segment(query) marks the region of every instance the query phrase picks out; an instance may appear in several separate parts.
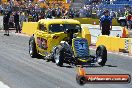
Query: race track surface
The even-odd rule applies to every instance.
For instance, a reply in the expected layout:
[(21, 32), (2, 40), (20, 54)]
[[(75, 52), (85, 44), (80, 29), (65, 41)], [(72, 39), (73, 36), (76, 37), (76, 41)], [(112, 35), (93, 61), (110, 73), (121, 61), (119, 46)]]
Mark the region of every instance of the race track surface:
[[(76, 67), (70, 67), (69, 65), (65, 64), (64, 63), (64, 67), (60, 67), (56, 66), (56, 64), (51, 62), (47, 62), (46, 60), (34, 58), (31, 58), (28, 53), (28, 43), (29, 37), (25, 36), (21, 36), (14, 34), (10, 34), (10, 36), (4, 36), (2, 32), (0, 32), (0, 80), (11, 88), (132, 88), (132, 83), (128, 84), (87, 84), (83, 86), (78, 85), (76, 82)], [(87, 73), (92, 74), (92, 73), (97, 74), (101, 73), (102, 74), (128, 74), (132, 75), (132, 57), (129, 57), (112, 54), (109, 54), (108, 56), (108, 60), (105, 67), (101, 67), (97, 64), (94, 65), (96, 66), (91, 67), (89, 66), (85, 67)]]

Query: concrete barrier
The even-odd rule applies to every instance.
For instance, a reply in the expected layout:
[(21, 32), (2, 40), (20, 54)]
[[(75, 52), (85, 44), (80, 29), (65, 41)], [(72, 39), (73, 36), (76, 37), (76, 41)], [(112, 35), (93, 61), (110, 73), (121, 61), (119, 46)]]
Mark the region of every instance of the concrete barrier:
[(106, 50), (110, 50), (110, 45), (111, 41), (110, 43), (110, 37), (105, 35), (101, 35), (103, 36), (99, 36), (96, 43), (96, 46), (103, 45), (108, 49)]
[(35, 31), (36, 29), (37, 31), (38, 23), (39, 22), (23, 22), (22, 31), (22, 33), (26, 34), (31, 36)]
[(131, 53), (132, 55), (132, 38), (123, 38), (110, 36), (104, 35), (102, 35), (98, 37), (96, 44), (96, 46), (102, 45), (106, 46), (107, 50), (111, 51), (122, 52)]
[[(97, 41), (98, 36), (102, 35), (101, 30), (97, 29), (87, 29), (90, 31), (91, 35), (91, 41), (92, 43), (96, 43)], [(114, 36), (120, 35), (118, 36), (122, 36), (122, 30), (111, 30), (110, 35), (111, 36), (116, 37)]]
[[(77, 20), (82, 24), (92, 24), (96, 23), (96, 25), (99, 25), (99, 19), (95, 18), (72, 18), (76, 20)], [(112, 19), (112, 25), (115, 26), (120, 26), (120, 25), (117, 21), (117, 19)]]
[(132, 54), (132, 37), (130, 40), (129, 47), (130, 45), (130, 50), (129, 54)]
[[(91, 35), (91, 43), (96, 43), (97, 41), (97, 37), (101, 35), (102, 35), (101, 30), (97, 28), (96, 29), (94, 28), (86, 28), (90, 31)], [(126, 35), (129, 37), (129, 33), (127, 29), (125, 27), (125, 30), (122, 26), (120, 29), (116, 30), (114, 29), (110, 31), (110, 36), (115, 37), (118, 35), (120, 37), (122, 37), (123, 31), (124, 30), (126, 31)], [(85, 25), (85, 27), (86, 27), (86, 26)]]

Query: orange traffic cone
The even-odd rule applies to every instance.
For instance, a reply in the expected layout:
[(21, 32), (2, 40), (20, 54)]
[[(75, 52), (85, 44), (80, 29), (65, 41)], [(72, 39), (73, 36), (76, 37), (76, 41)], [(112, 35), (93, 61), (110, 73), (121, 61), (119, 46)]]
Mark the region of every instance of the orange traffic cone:
[(126, 31), (124, 26), (122, 34), (122, 38), (126, 38), (127, 36)]
[(84, 68), (80, 67), (78, 69), (78, 75), (83, 76), (87, 73), (86, 72)]

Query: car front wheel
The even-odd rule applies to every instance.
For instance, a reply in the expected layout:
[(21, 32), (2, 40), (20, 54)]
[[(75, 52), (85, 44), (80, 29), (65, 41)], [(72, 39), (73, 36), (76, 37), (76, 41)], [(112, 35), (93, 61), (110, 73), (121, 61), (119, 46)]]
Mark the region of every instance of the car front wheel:
[(104, 66), (107, 60), (107, 51), (105, 46), (101, 45), (97, 47), (96, 53), (97, 61), (99, 65)]
[(38, 53), (37, 52), (35, 41), (34, 37), (31, 37), (29, 41), (29, 53), (32, 58), (33, 58), (37, 57)]
[(57, 66), (62, 66), (63, 64), (64, 59), (62, 58), (64, 58), (63, 55), (63, 47), (60, 45), (59, 45), (55, 48), (54, 53), (54, 60)]

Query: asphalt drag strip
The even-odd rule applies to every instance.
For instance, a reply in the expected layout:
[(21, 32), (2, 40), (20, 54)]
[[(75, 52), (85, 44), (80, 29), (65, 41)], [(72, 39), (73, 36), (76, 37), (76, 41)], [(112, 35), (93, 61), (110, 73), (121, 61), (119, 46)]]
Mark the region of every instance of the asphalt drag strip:
[[(28, 45), (29, 37), (20, 34), (10, 33), (10, 36), (4, 36), (2, 31), (1, 33), (0, 31), (0, 81), (7, 85), (11, 88), (132, 88), (132, 83), (128, 84), (87, 84), (83, 86), (78, 85), (76, 82), (76, 69), (78, 69), (74, 66), (72, 66), (72, 67), (65, 63), (63, 67), (59, 67), (55, 65), (57, 64), (51, 62), (47, 62), (47, 61), (42, 59), (32, 58), (29, 56), (28, 49)], [(132, 64), (132, 58), (130, 57), (123, 56), (119, 55), (117, 55), (110, 53), (112, 54), (108, 54), (108, 60), (106, 64), (107, 65), (103, 67), (99, 66), (96, 62), (96, 64), (92, 66), (85, 66), (84, 68), (88, 74), (130, 74), (132, 77), (132, 68), (131, 70)], [(91, 50), (91, 53), (93, 54), (96, 52), (93, 50)]]

